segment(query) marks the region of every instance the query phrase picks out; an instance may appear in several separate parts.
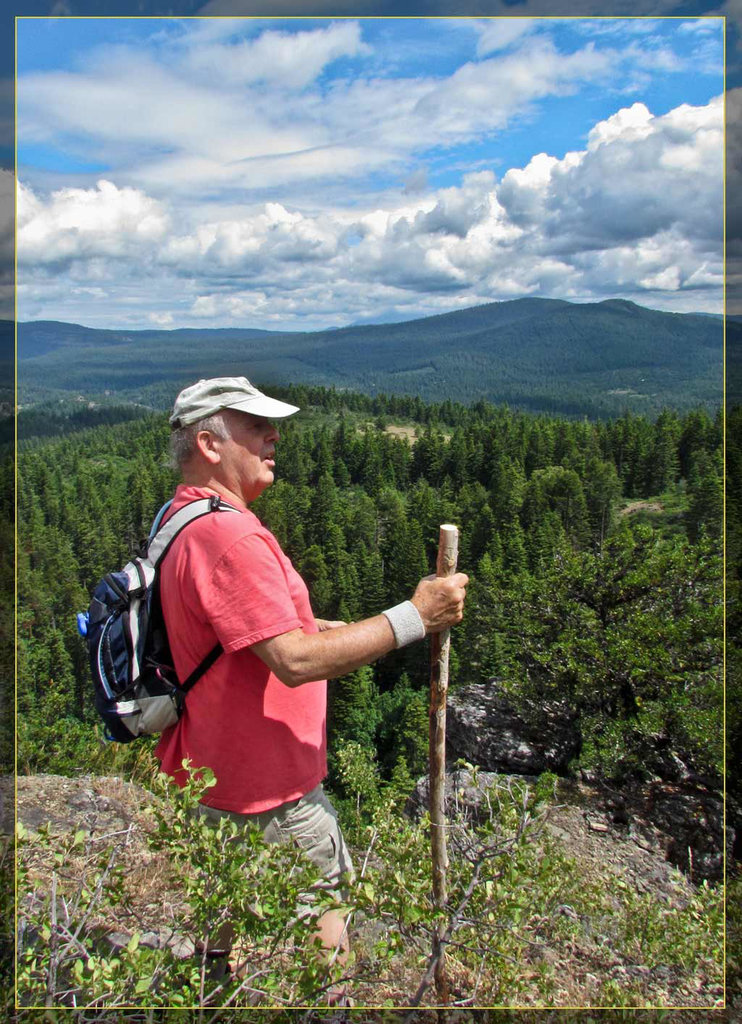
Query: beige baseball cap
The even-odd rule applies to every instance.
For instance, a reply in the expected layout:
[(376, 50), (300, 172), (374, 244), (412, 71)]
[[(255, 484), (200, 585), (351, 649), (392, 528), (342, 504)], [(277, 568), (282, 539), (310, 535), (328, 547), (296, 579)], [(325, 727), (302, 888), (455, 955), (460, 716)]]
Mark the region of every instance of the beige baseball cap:
[(224, 409), (232, 409), (271, 419), (287, 417), (299, 411), (297, 407), (270, 397), (261, 392), (244, 377), (222, 377), (201, 380), (178, 393), (169, 421), (173, 429), (183, 427), (215, 414)]

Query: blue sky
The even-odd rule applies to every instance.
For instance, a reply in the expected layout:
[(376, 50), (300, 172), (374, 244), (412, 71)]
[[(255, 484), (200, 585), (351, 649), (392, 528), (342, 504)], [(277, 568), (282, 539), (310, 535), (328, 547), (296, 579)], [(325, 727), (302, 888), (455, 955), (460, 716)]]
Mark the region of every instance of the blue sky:
[(29, 19), (18, 21), (19, 318), (51, 318), (109, 327), (243, 326), (308, 329), (361, 321), (395, 320), (526, 295), (593, 301), (619, 296), (662, 309), (722, 311), (723, 24), (720, 18), (276, 19)]

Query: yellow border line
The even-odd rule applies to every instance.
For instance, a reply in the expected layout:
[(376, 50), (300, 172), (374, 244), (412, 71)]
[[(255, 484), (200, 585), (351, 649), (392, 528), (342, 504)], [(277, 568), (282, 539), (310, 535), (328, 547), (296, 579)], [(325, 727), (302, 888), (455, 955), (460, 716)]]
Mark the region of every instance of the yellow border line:
[(15, 14), (15, 22), (726, 22), (727, 14), (481, 14), (277, 14)]
[(722, 834), (723, 838), (722, 861), (723, 912), (722, 955), (722, 982), (723, 1008), (727, 1008), (727, 787), (727, 717), (726, 713), (727, 645), (727, 586), (726, 529), (726, 438), (727, 430), (726, 383), (726, 315), (727, 311), (726, 288), (727, 210), (726, 196), (727, 168), (727, 94), (726, 83), (727, 61), (727, 18), (723, 17), (723, 123), (722, 254), (723, 281), (722, 286), (723, 329), (722, 340), (722, 738), (723, 742), (722, 757)]
[(14, 872), (14, 954), (12, 980), (15, 1008), (18, 1009), (17, 971), (18, 957), (18, 866), (16, 837), (18, 816), (18, 640), (18, 502), (18, 340), (17, 335), (18, 313), (18, 247), (17, 243), (18, 165), (18, 124), (17, 81), (18, 55), (18, 17), (14, 21), (14, 169), (13, 190), (14, 218), (14, 247), (13, 251), (14, 273), (14, 422), (13, 526), (14, 595), (13, 634), (14, 650), (13, 654), (14, 672), (14, 735), (13, 740), (14, 808), (12, 845)]
[[(723, 187), (722, 191), (723, 221), (722, 263), (723, 267), (722, 439), (724, 472), (722, 509), (723, 533), (723, 766), (724, 903), (722, 1005), (671, 1005), (524, 1006), (502, 1005), (469, 1007), (474, 1011), (533, 1011), (654, 1010), (668, 1012), (675, 1010), (699, 1010), (708, 1014), (727, 1009), (727, 841), (727, 530), (727, 144), (727, 14), (613, 15), (609, 14), (513, 15), (484, 15), (483, 20), (527, 19), (537, 22), (635, 22), (642, 19), (654, 22), (693, 22), (721, 20), (723, 36)], [(68, 15), (61, 17), (33, 14), (16, 14), (14, 18), (14, 66), (13, 70), (14, 154), (13, 224), (14, 312), (13, 510), (14, 644), (14, 732), (13, 739), (14, 785), (14, 821), (17, 821), (17, 695), (18, 673), (17, 629), (18, 599), (17, 548), (17, 409), (18, 387), (17, 364), (17, 205), (18, 183), (17, 122), (17, 62), (18, 22), (49, 22), (54, 19), (69, 22), (112, 21), (157, 22), (198, 22), (202, 20), (235, 20), (234, 15), (102, 15)], [(448, 20), (474, 20), (479, 15), (463, 14), (434, 16), (418, 15), (367, 15), (255, 14), (236, 17), (243, 20), (311, 20), (315, 22), (333, 20), (408, 22), (444, 22)], [(17, 961), (17, 863), (15, 832), (13, 828), (14, 874), (14, 921), (13, 938), (14, 956), (13, 977), (14, 1007), (18, 1009), (16, 965)], [(134, 1005), (115, 1008), (117, 1012), (128, 1011), (146, 1012), (151, 1009), (191, 1011), (199, 1007), (152, 1007)], [(261, 1007), (259, 1012), (323, 1009), (313, 1006)], [(451, 1008), (394, 1006), (393, 1012), (417, 1009), (423, 1013), (430, 1010)], [(37, 1006), (22, 1009), (75, 1011), (67, 1006)], [(355, 1010), (390, 1010), (388, 1006), (364, 1006)]]

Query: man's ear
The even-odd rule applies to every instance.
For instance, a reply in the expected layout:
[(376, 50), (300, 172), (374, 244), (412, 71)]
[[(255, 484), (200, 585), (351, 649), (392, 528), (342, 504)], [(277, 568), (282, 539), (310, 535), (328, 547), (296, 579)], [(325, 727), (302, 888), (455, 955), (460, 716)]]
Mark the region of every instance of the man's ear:
[(201, 430), (196, 435), (196, 447), (201, 456), (209, 463), (213, 465), (218, 465), (221, 461), (221, 456), (219, 448), (220, 441), (218, 437), (209, 430)]

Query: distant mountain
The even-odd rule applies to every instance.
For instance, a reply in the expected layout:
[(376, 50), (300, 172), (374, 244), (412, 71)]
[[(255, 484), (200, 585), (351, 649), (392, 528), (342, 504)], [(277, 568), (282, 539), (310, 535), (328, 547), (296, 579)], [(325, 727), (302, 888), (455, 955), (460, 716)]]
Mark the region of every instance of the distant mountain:
[[(701, 314), (674, 314), (649, 309), (621, 299), (579, 305), (561, 300), (528, 298), (489, 304), (402, 323), (358, 326), (308, 333), (272, 332), (250, 329), (147, 331), (100, 330), (50, 321), (21, 323), (18, 336), (19, 382), (26, 402), (73, 393), (94, 398), (107, 392), (110, 397), (166, 406), (179, 386), (203, 376), (241, 373), (257, 382), (320, 385), (361, 391), (417, 394), (426, 400), (474, 401), (480, 398), (532, 409), (578, 415), (615, 415), (627, 408), (652, 414), (667, 406), (683, 409), (702, 404), (715, 409), (722, 403), (723, 321)], [(728, 334), (737, 332), (740, 325), (728, 324)]]
[(26, 359), (47, 354), (61, 349), (74, 350), (80, 347), (96, 347), (102, 345), (116, 345), (125, 344), (133, 339), (143, 344), (156, 343), (163, 337), (185, 339), (203, 338), (207, 340), (213, 337), (228, 338), (232, 336), (247, 337), (266, 336), (272, 332), (254, 329), (183, 329), (168, 331), (125, 331), (90, 328), (75, 324), (56, 321), (35, 321), (19, 325), (19, 359)]

